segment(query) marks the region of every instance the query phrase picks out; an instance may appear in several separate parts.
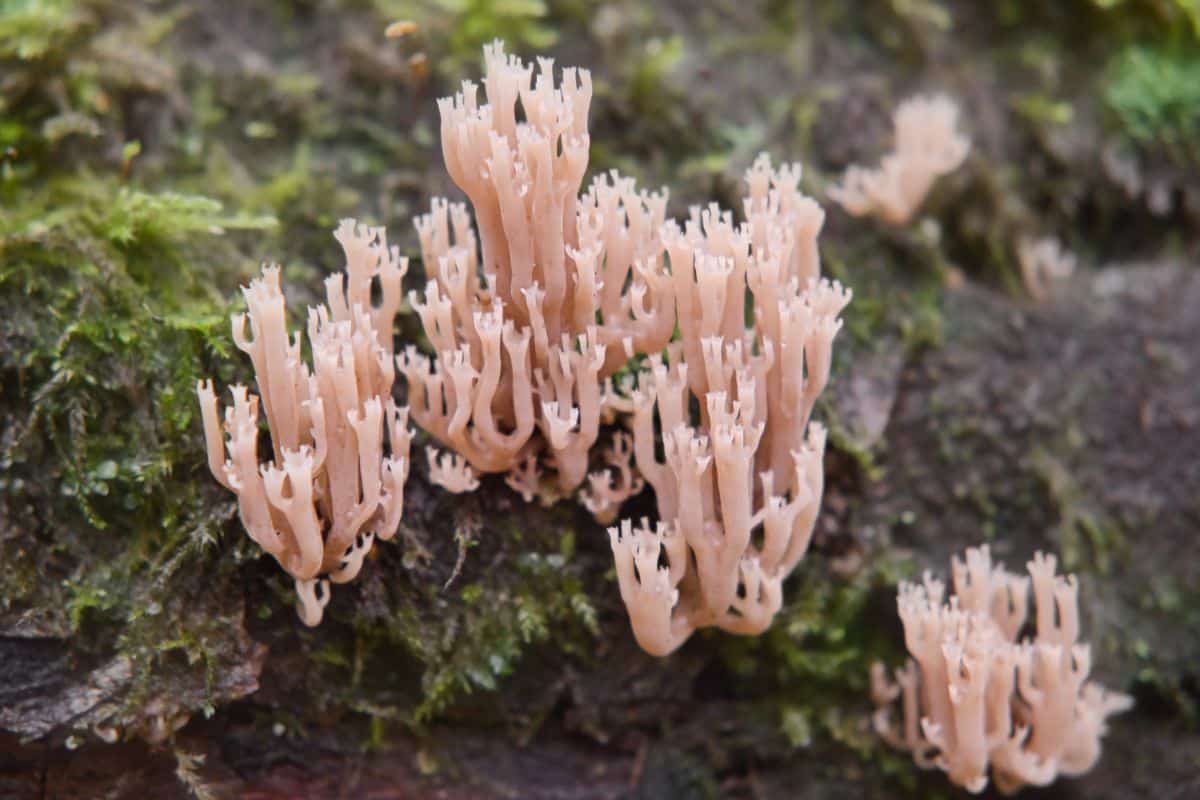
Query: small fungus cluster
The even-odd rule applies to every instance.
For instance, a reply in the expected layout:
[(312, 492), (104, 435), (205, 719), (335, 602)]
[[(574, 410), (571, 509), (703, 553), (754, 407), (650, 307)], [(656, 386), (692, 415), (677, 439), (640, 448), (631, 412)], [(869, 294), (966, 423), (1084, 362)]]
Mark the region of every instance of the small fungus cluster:
[[(355, 578), (375, 540), (393, 537), (400, 523), (412, 441), (408, 416), (436, 442), (426, 447), (429, 480), (451, 492), (473, 491), (484, 474), (498, 474), (526, 500), (574, 494), (608, 529), (619, 587), (635, 637), (648, 654), (669, 655), (701, 627), (754, 636), (767, 629), (782, 603), (782, 584), (809, 548), (824, 489), (825, 429), (810, 416), (830, 376), (833, 344), (852, 293), (820, 275), (818, 240), (825, 212), (799, 189), (800, 165), (773, 166), (764, 154), (749, 168), (741, 221), (716, 205), (692, 208), (685, 222), (667, 218), (667, 193), (639, 191), (632, 180), (613, 173), (596, 176), (584, 191), (592, 82), (586, 70), (564, 69), (557, 83), (548, 58), (533, 66), (506, 54), (499, 41), (485, 48), (484, 103), (471, 82), (440, 102), (442, 152), (448, 173), (470, 203), (437, 200), (415, 221), (427, 283), (408, 295), (428, 344), (392, 351), (407, 262), (378, 229), (344, 220), (336, 232), (346, 267), (325, 281), (326, 301), (307, 313), (308, 362), (300, 332), (289, 335), (279, 269), (270, 265), (243, 290), (249, 311), (233, 316), (233, 340), (252, 360), (259, 395), (235, 385), (222, 422), (211, 382), (198, 384), (210, 469), (237, 496), (240, 519), (250, 537), (294, 578), (302, 622), (317, 626), (329, 597), (329, 584)], [(1090, 651), (1078, 642), (1077, 583), (1056, 575), (1054, 557), (1037, 555), (1024, 579), (993, 565), (985, 546), (954, 562), (954, 597), (935, 579), (901, 586), (898, 605), (912, 659), (890, 679), (880, 664), (872, 672), (876, 729), (885, 740), (975, 793), (992, 777), (1004, 792), (1087, 771), (1097, 759), (1106, 718), (1131, 702), (1088, 681)], [(830, 194), (846, 211), (900, 226), (909, 220), (937, 177), (958, 167), (970, 150), (951, 100), (918, 96), (897, 109), (895, 150), (874, 171), (853, 167)], [(658, 520), (619, 519), (621, 505), (648, 484), (654, 491)], [(1036, 606), (1036, 636), (1020, 642), (1031, 580)], [(270, 455), (260, 461), (260, 407), (270, 436)], [(407, 407), (392, 398), (397, 372), (407, 383)], [(602, 438), (604, 423), (624, 426)]]

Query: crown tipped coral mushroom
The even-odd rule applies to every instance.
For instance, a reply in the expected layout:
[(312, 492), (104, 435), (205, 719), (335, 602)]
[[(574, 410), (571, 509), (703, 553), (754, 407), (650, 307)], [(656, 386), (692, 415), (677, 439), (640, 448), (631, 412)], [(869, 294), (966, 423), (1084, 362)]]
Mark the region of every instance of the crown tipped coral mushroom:
[(1076, 264), (1076, 257), (1063, 247), (1057, 239), (1051, 237), (1038, 239), (1027, 237), (1020, 237), (1015, 244), (1023, 285), (1032, 299), (1038, 302), (1045, 302), (1050, 298), (1059, 284), (1067, 279), (1073, 274)]
[(426, 447), (426, 453), (429, 470), (430, 481), (455, 494), (473, 491), (478, 487), (479, 483), (469, 465), (458, 455), (454, 453), (440, 453), (433, 447)]
[(601, 524), (608, 524), (614, 521), (622, 503), (642, 490), (645, 481), (634, 470), (632, 436), (624, 431), (614, 434), (612, 445), (603, 453), (607, 468), (588, 474), (589, 485), (581, 494), (583, 504)]
[[(653, 355), (632, 396), (634, 448), (637, 467), (654, 489), (661, 523), (655, 532), (623, 525), (609, 529), (618, 575), (637, 641), (651, 654), (666, 655), (700, 627), (715, 626), (734, 633), (753, 635), (765, 631), (782, 602), (782, 582), (807, 551), (823, 489), (824, 428), (809, 422), (815, 401), (828, 380), (833, 339), (840, 327), (838, 316), (851, 297), (840, 285), (820, 279), (816, 239), (823, 221), (822, 209), (798, 191), (799, 166), (773, 170), (764, 155), (749, 170), (745, 222), (735, 227), (731, 215), (714, 207), (693, 209), (687, 225), (665, 224), (663, 234), (674, 282), (680, 338), (667, 348), (667, 358)], [(754, 323), (747, 328), (745, 312), (748, 288), (753, 297)], [(656, 428), (661, 431), (665, 461), (656, 455)], [(698, 402), (698, 418), (693, 422), (690, 397)], [(754, 530), (761, 528), (761, 545), (752, 544)], [(667, 567), (650, 569), (664, 558)]]
[[(911, 660), (890, 682), (882, 665), (873, 665), (871, 678), (876, 730), (892, 746), (909, 751), (920, 768), (940, 768), (953, 782), (976, 794), (987, 786), (989, 764), (998, 787), (1007, 794), (1026, 785), (1048, 785), (1060, 774), (1070, 776), (1087, 772), (1098, 759), (1107, 716), (1130, 708), (1132, 700), (1087, 681), (1090, 665), (1089, 647), (1078, 644), (1077, 582), (1074, 577), (1055, 575), (1056, 558), (1039, 553), (1028, 565), (1035, 601), (1036, 637), (1019, 643), (1015, 640), (1025, 621), (1029, 579), (1008, 573), (1001, 565), (993, 567), (987, 546), (967, 551), (965, 561), (952, 560), (955, 595), (943, 602), (943, 585), (927, 574), (922, 584), (901, 584), (897, 603)], [(892, 705), (901, 699), (901, 728), (892, 717)]]
[(636, 353), (661, 350), (674, 332), (673, 286), (662, 262), (660, 234), (666, 207), (666, 195), (637, 192), (632, 179), (601, 175), (581, 197), (580, 190), (588, 160), (587, 118), (592, 89), (588, 71), (565, 68), (555, 86), (552, 61), (541, 58), (536, 69), (507, 54), (499, 41), (485, 48), (485, 104), (478, 104), (476, 84), (465, 82), (459, 95), (439, 101), (443, 155), (449, 175), (471, 201), (478, 237), (465, 206), (437, 199), (416, 224), (429, 283), (411, 298), (436, 356), (429, 358), (411, 348), (397, 361), (409, 384), (413, 419), (480, 473), (510, 472), (509, 482), (530, 497), (538, 470), (536, 457), (553, 469), (560, 492), (573, 491), (586, 477), (589, 452), (598, 436), (604, 380)]
[(970, 141), (957, 130), (958, 108), (952, 100), (942, 95), (912, 97), (899, 105), (894, 116), (895, 139), (893, 151), (884, 157), (875, 170), (854, 165), (847, 170), (841, 184), (830, 188), (828, 195), (853, 216), (873, 215), (889, 225), (902, 226), (911, 219), (938, 177), (952, 172), (962, 164), (970, 150)]
[[(400, 283), (408, 263), (387, 245), (382, 229), (369, 228), (345, 219), (334, 233), (345, 253), (345, 274), (335, 274), (325, 281), (327, 304), (309, 310), (307, 333), (312, 353), (311, 368), (302, 361), (300, 333), (289, 339), (278, 266), (269, 266), (243, 290), (249, 312), (233, 316), (233, 335), (237, 346), (251, 357), (271, 439), (273, 459), (262, 465), (258, 455), (260, 399), (241, 386), (232, 387), (233, 406), (226, 409), (223, 426), (219, 421), (218, 402), (210, 381), (197, 384), (210, 468), (220, 483), (238, 495), (239, 515), (249, 536), (295, 578), (300, 617), (307, 625), (318, 625), (329, 596), (328, 580), (344, 582), (354, 579), (375, 538), (388, 539), (396, 532), (403, 512), (403, 492), (409, 469), (408, 409), (393, 402), (392, 322), (401, 298)], [(371, 304), (372, 286), (377, 280), (380, 304)]]

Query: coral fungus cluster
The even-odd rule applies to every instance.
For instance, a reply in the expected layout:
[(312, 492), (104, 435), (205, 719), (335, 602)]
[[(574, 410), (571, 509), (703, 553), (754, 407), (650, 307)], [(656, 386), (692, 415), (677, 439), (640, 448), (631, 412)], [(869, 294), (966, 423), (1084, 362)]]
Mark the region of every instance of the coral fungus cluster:
[[(694, 210), (685, 225), (666, 220), (666, 192), (648, 194), (617, 174), (601, 175), (580, 195), (588, 154), (587, 116), (592, 84), (588, 72), (566, 69), (556, 87), (549, 59), (536, 72), (495, 44), (485, 48), (487, 103), (478, 104), (473, 83), (439, 103), (446, 169), (471, 202), (474, 226), (465, 205), (439, 200), (415, 222), (428, 279), (423, 293), (409, 294), (434, 355), (410, 346), (392, 363), (392, 330), (405, 264), (376, 231), (345, 224), (337, 233), (346, 250), (348, 285), (338, 275), (327, 282), (328, 306), (309, 312), (314, 370), (301, 364), (298, 339), (289, 345), (275, 268), (245, 290), (255, 339), (243, 339), (241, 318), (234, 321), (239, 345), (252, 356), (276, 453), (274, 464), (258, 469), (256, 405), (240, 387), (225, 427), (233, 457), (226, 463), (211, 386), (200, 385), (212, 470), (238, 497), (249, 535), (296, 577), (306, 622), (321, 618), (315, 577), (352, 578), (372, 540), (395, 531), (409, 452), (403, 414), (390, 400), (393, 373), (404, 372), (413, 420), (450, 452), (427, 448), (430, 480), (453, 492), (477, 488), (477, 473), (501, 473), (528, 500), (541, 493), (542, 466), (553, 469), (558, 493), (571, 493), (588, 478), (580, 499), (599, 519), (611, 522), (625, 499), (648, 483), (654, 488), (660, 517), (656, 528), (624, 522), (610, 531), (620, 586), (638, 640), (649, 653), (667, 654), (701, 626), (754, 635), (765, 629), (781, 604), (782, 582), (807, 550), (822, 494), (825, 431), (808, 418), (829, 377), (832, 345), (849, 292), (820, 278), (817, 239), (825, 214), (799, 190), (799, 165), (773, 170), (764, 155), (749, 170), (743, 222), (714, 206)], [(603, 417), (631, 419), (632, 433), (616, 432), (598, 470), (587, 474)], [(646, 359), (636, 387), (613, 388), (611, 375), (637, 357)], [(385, 458), (378, 436), (384, 411), (394, 443)], [(371, 283), (377, 275), (382, 303), (371, 306)], [(667, 460), (655, 454), (660, 438)]]
[(470, 200), (476, 227), (472, 226), (465, 206), (435, 199), (430, 212), (416, 220), (428, 280), (422, 296), (411, 296), (435, 355), (431, 359), (410, 345), (401, 360), (415, 422), (481, 473), (510, 473), (508, 481), (525, 494), (536, 493), (541, 463), (553, 469), (559, 492), (571, 493), (587, 476), (589, 455), (601, 428), (603, 381), (637, 353), (655, 353), (668, 343), (675, 325), (672, 286), (660, 253), (667, 195), (637, 192), (631, 179), (600, 175), (580, 197), (589, 151), (587, 124), (592, 85), (588, 71), (565, 69), (556, 87), (550, 59), (542, 59), (537, 73), (496, 44), (485, 47), (487, 103), (477, 104), (475, 84), (465, 81), (459, 95), (439, 101), (443, 152), (449, 175)]
[[(394, 530), (409, 447), (401, 413), (391, 403), (391, 383), (396, 366), (406, 378), (413, 419), (451, 452), (427, 448), (431, 480), (453, 492), (476, 488), (476, 473), (505, 472), (510, 485), (528, 499), (540, 493), (541, 465), (554, 469), (558, 491), (568, 494), (589, 478), (581, 500), (602, 520), (614, 519), (623, 500), (650, 482), (661, 513), (657, 531), (624, 523), (611, 536), (621, 587), (639, 642), (651, 652), (669, 653), (697, 628), (714, 624), (739, 633), (762, 632), (781, 603), (781, 582), (805, 552), (821, 498), (824, 431), (807, 426), (814, 402), (829, 377), (832, 341), (850, 293), (820, 278), (816, 239), (824, 218), (818, 205), (798, 191), (799, 166), (772, 170), (765, 155), (749, 171), (744, 223), (713, 206), (694, 210), (684, 226), (665, 220), (666, 192), (648, 194), (617, 174), (601, 175), (579, 195), (587, 163), (590, 75), (568, 68), (556, 87), (549, 59), (535, 71), (494, 44), (485, 48), (487, 103), (478, 104), (473, 83), (439, 103), (446, 169), (472, 203), (474, 226), (465, 206), (434, 199), (431, 211), (415, 220), (428, 277), (424, 292), (409, 295), (434, 355), (426, 356), (410, 345), (392, 364), (392, 318), (397, 310), (404, 262), (382, 242), (383, 232), (346, 225), (337, 233), (347, 251), (348, 290), (338, 276), (327, 282), (328, 307), (309, 312), (314, 373), (300, 364), (299, 341), (288, 343), (277, 270), (271, 268), (245, 291), (255, 338), (245, 341), (235, 320), (239, 345), (252, 356), (272, 435), (276, 464), (258, 470), (256, 405), (240, 387), (225, 425), (234, 457), (226, 464), (211, 386), (199, 387), (213, 471), (238, 497), (249, 535), (296, 577), (306, 620), (320, 619), (315, 576), (353, 577), (373, 534), (386, 537)], [(587, 474), (603, 416), (632, 416), (632, 434), (616, 433), (600, 470)], [(650, 361), (631, 397), (615, 390), (609, 377), (637, 356)], [(384, 408), (396, 442), (388, 459), (373, 438)], [(370, 306), (371, 281), (378, 274), (383, 304)], [(668, 459), (656, 459), (656, 414)], [(665, 546), (669, 569), (648, 566)], [(763, 548), (751, 546), (752, 531), (763, 528)], [(690, 414), (688, 396), (700, 403), (697, 419)], [(753, 322), (746, 322), (747, 297), (753, 297)]]
[[(318, 624), (333, 582), (354, 578), (376, 538), (390, 538), (399, 524), (409, 463), (408, 410), (391, 395), (397, 369), (405, 376), (412, 417), (442, 448), (426, 447), (429, 479), (452, 493), (474, 490), (482, 473), (500, 473), (527, 501), (546, 494), (542, 472), (550, 470), (559, 496), (575, 492), (599, 521), (614, 522), (624, 501), (648, 483), (654, 491), (658, 521), (623, 519), (608, 530), (620, 591), (639, 645), (654, 656), (671, 653), (702, 627), (755, 636), (768, 628), (782, 603), (782, 584), (809, 549), (824, 489), (825, 429), (810, 418), (830, 375), (833, 344), (852, 293), (821, 275), (817, 240), (825, 218), (819, 204), (799, 191), (800, 166), (773, 167), (764, 154), (749, 168), (742, 220), (714, 205), (693, 208), (683, 224), (666, 218), (667, 192), (639, 192), (631, 179), (601, 174), (580, 194), (588, 162), (589, 73), (567, 68), (556, 85), (550, 60), (533, 69), (494, 44), (486, 48), (485, 103), (478, 103), (474, 83), (440, 102), (443, 159), (469, 206), (438, 199), (416, 222), (427, 283), (409, 297), (429, 344), (393, 355), (393, 329), (407, 263), (377, 230), (345, 221), (336, 234), (345, 251), (346, 270), (326, 280), (326, 303), (308, 312), (311, 366), (303, 362), (301, 335), (289, 338), (278, 267), (269, 267), (244, 290), (249, 313), (234, 317), (234, 339), (253, 363), (273, 453), (259, 464), (259, 399), (237, 385), (222, 427), (211, 383), (198, 385), (211, 470), (237, 496), (241, 519), (250, 537), (294, 576), (304, 623)], [(947, 601), (940, 581), (901, 585), (898, 605), (912, 659), (891, 682), (879, 664), (872, 673), (878, 731), (885, 739), (974, 792), (992, 776), (1004, 791), (1086, 771), (1097, 758), (1106, 718), (1130, 702), (1087, 681), (1090, 652), (1078, 640), (1075, 580), (1056, 576), (1054, 558), (1039, 555), (1028, 565), (1036, 603), (1037, 637), (1020, 643), (1030, 581), (994, 567), (985, 546), (954, 562), (954, 596)], [(950, 100), (938, 97), (909, 100), (896, 113), (896, 150), (874, 171), (853, 168), (831, 195), (853, 214), (873, 213), (892, 225), (908, 221), (936, 176), (958, 166), (969, 150)], [(602, 422), (625, 423), (598, 452)], [(901, 700), (902, 721), (891, 717), (894, 701)]]
[[(838, 316), (851, 297), (839, 284), (821, 280), (816, 240), (825, 216), (817, 204), (798, 191), (799, 167), (793, 164), (774, 171), (764, 156), (748, 171), (744, 223), (734, 226), (731, 215), (716, 208), (694, 209), (684, 228), (670, 223), (663, 231), (676, 289), (680, 337), (667, 348), (667, 357), (653, 356), (633, 396), (633, 427), (637, 467), (654, 490), (660, 520), (654, 529), (645, 521), (636, 529), (628, 519), (610, 531), (620, 587), (637, 639), (646, 651), (661, 655), (673, 651), (698, 627), (717, 626), (730, 632), (753, 635), (765, 631), (782, 602), (782, 582), (807, 551), (823, 489), (824, 428), (808, 424), (814, 403), (828, 380), (833, 339), (841, 325)], [(656, 458), (655, 415), (662, 433), (665, 461)], [(753, 322), (746, 324), (747, 288), (752, 296)], [(762, 545), (752, 544), (754, 530), (762, 527)], [(691, 397), (698, 403), (698, 421), (689, 412)]]
[[(407, 408), (397, 406), (393, 398), (392, 324), (401, 300), (401, 282), (408, 263), (386, 244), (383, 231), (345, 220), (335, 233), (344, 250), (347, 269), (326, 279), (326, 304), (309, 309), (307, 333), (312, 353), (311, 367), (301, 359), (301, 334), (289, 337), (278, 266), (269, 266), (243, 291), (249, 311), (233, 317), (233, 335), (237, 346), (251, 358), (271, 438), (272, 461), (259, 465), (259, 398), (240, 385), (232, 387), (233, 406), (227, 408), (222, 426), (212, 382), (201, 381), (198, 388), (210, 467), (216, 479), (238, 496), (239, 515), (248, 535), (294, 577), (302, 621), (318, 625), (329, 596), (328, 579), (340, 583), (355, 578), (376, 537), (386, 540), (396, 533), (403, 512), (411, 434), (407, 426)], [(371, 303), (372, 284), (378, 282), (381, 304)]]
[(913, 97), (901, 104), (894, 114), (895, 141), (893, 151), (883, 157), (878, 167), (869, 168), (853, 165), (847, 171), (840, 185), (830, 187), (829, 196), (853, 216), (873, 215), (889, 225), (902, 226), (911, 220), (937, 178), (958, 169), (969, 153), (971, 143), (957, 128), (958, 108), (953, 101), (942, 95)]
[[(1056, 558), (1039, 553), (1027, 565), (1030, 578), (1017, 576), (992, 563), (987, 546), (967, 550), (965, 560), (952, 560), (954, 596), (944, 601), (944, 585), (927, 573), (921, 584), (901, 584), (897, 603), (911, 660), (889, 681), (881, 663), (872, 668), (872, 690), (878, 710), (874, 719), (876, 730), (893, 746), (911, 752), (918, 766), (943, 770), (953, 782), (975, 793), (987, 786), (989, 765), (998, 788), (1007, 793), (1026, 785), (1047, 785), (1060, 775), (1072, 776), (1087, 772), (1098, 758), (1108, 715), (1130, 708), (1131, 698), (1110, 692), (1087, 680), (1091, 664), (1089, 646), (1078, 643), (1078, 585), (1074, 577), (1056, 575)], [(1027, 596), (1031, 580), (1035, 603), (1036, 637), (1018, 642), (1027, 614)], [(892, 716), (892, 703), (900, 698), (902, 717), (898, 725)]]

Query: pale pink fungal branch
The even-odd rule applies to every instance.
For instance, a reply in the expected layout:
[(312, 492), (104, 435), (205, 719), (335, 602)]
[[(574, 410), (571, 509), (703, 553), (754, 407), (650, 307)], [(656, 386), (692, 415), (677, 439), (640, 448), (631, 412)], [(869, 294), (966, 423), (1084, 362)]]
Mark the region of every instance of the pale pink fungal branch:
[(605, 379), (601, 397), (602, 415), (603, 422), (610, 424), (615, 423), (617, 420), (633, 413), (635, 406), (632, 400), (632, 396), (636, 386), (636, 379), (634, 375), (627, 374), (622, 376), (618, 387), (610, 376)]
[(943, 95), (911, 97), (900, 105), (894, 115), (894, 150), (883, 157), (878, 167), (873, 169), (852, 165), (843, 177), (841, 184), (830, 187), (829, 196), (853, 216), (873, 215), (889, 225), (902, 226), (911, 220), (937, 178), (954, 171), (962, 164), (970, 150), (970, 140), (958, 130), (958, 108), (954, 101)]
[(470, 200), (475, 226), (465, 205), (434, 200), (430, 213), (416, 220), (428, 282), (423, 292), (410, 296), (434, 353), (432, 359), (410, 347), (397, 361), (408, 382), (413, 419), (480, 473), (519, 472), (508, 480), (530, 497), (536, 457), (553, 470), (559, 492), (571, 492), (584, 480), (604, 409), (603, 381), (635, 354), (661, 350), (674, 332), (673, 284), (663, 262), (660, 232), (665, 216), (666, 194), (638, 192), (631, 179), (602, 175), (580, 196), (588, 159), (587, 118), (592, 89), (589, 72), (566, 68), (555, 86), (552, 61), (541, 58), (536, 69), (509, 55), (498, 41), (485, 48), (485, 104), (478, 103), (476, 84), (465, 82), (459, 95), (439, 101), (443, 153), (449, 175)]
[(1066, 250), (1056, 238), (1051, 237), (1036, 239), (1022, 237), (1017, 240), (1016, 248), (1023, 285), (1032, 299), (1038, 302), (1044, 302), (1050, 299), (1058, 285), (1069, 278), (1075, 272), (1076, 258), (1070, 251)]
[[(943, 770), (951, 781), (976, 794), (986, 788), (990, 773), (1000, 791), (1009, 794), (1027, 785), (1048, 786), (1058, 775), (1073, 776), (1088, 772), (1098, 759), (1108, 716), (1131, 708), (1132, 700), (1087, 680), (1090, 667), (1090, 648), (1078, 643), (1077, 583), (1074, 576), (1057, 576), (1055, 558), (1038, 553), (1027, 566), (1030, 578), (1010, 574), (1000, 565), (993, 566), (987, 546), (967, 550), (965, 561), (952, 559), (954, 595), (945, 600), (943, 584), (927, 573), (920, 584), (901, 584), (897, 603), (911, 660), (890, 681), (881, 663), (871, 669), (872, 696), (877, 708), (873, 724), (883, 739), (896, 748), (911, 752), (919, 768)], [(1028, 591), (1032, 579), (1037, 636), (1018, 643), (1017, 638), (1025, 622)], [(893, 710), (896, 700), (901, 702), (898, 722)]]
[(542, 474), (536, 455), (530, 455), (508, 472), (505, 478), (505, 482), (513, 491), (519, 493), (525, 502), (532, 502), (535, 498), (543, 496), (541, 481)]
[(448, 452), (439, 454), (438, 450), (434, 447), (428, 446), (426, 450), (430, 481), (452, 493), (456, 494), (474, 491), (479, 486), (479, 482), (469, 464), (458, 454)]
[[(628, 521), (609, 529), (621, 589), (638, 643), (651, 654), (664, 655), (679, 647), (695, 629), (714, 625), (732, 633), (755, 635), (765, 630), (782, 603), (782, 582), (806, 553), (813, 531), (823, 489), (824, 428), (808, 420), (829, 376), (833, 340), (841, 325), (839, 315), (851, 297), (839, 284), (820, 279), (817, 239), (825, 214), (815, 202), (800, 193), (798, 164), (774, 169), (763, 155), (747, 173), (746, 221), (738, 225), (716, 207), (694, 208), (686, 225), (666, 224), (663, 233), (674, 282), (680, 338), (667, 348), (667, 358), (653, 355), (632, 396), (634, 448), (638, 470), (654, 489), (660, 523), (633, 529)], [(661, 430), (665, 461), (656, 456), (656, 430)], [(753, 326), (746, 326), (747, 290), (752, 298)], [(699, 418), (692, 418), (690, 397), (695, 399)]]
[[(251, 395), (244, 386), (231, 387), (233, 402), (220, 422), (217, 399), (210, 381), (200, 381), (198, 389), (210, 468), (219, 482), (237, 494), (240, 520), (251, 538), (295, 578), (300, 618), (308, 625), (318, 624), (329, 598), (329, 582), (348, 582), (357, 574), (376, 537), (388, 540), (396, 531), (403, 512), (403, 490), (408, 475), (411, 433), (407, 426), (408, 409), (393, 402), (392, 321), (402, 298), (401, 281), (408, 264), (386, 241), (384, 231), (344, 220), (335, 232), (345, 254), (345, 270), (326, 279), (326, 304), (309, 309), (307, 333), (312, 355), (311, 366), (301, 359), (301, 333), (289, 337), (279, 267), (269, 266), (243, 290), (249, 312), (232, 317), (234, 342), (252, 361), (260, 396)], [(258, 452), (260, 407), (270, 432), (272, 454), (262, 463)], [(372, 303), (372, 286), (378, 288), (379, 305)]]
[(612, 443), (604, 452), (605, 468), (588, 474), (588, 486), (580, 494), (585, 508), (602, 524), (608, 524), (614, 521), (621, 506), (626, 500), (640, 492), (644, 486), (644, 481), (635, 471), (633, 461), (633, 440), (631, 435), (625, 432), (619, 432), (614, 435)]

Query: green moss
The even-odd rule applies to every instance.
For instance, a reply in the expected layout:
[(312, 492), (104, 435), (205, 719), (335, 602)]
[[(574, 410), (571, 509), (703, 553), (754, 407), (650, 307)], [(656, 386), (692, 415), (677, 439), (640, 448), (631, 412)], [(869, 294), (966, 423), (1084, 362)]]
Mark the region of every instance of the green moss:
[(1023, 94), (1014, 98), (1011, 102), (1013, 109), (1032, 123), (1054, 126), (1062, 126), (1069, 125), (1074, 117), (1074, 111), (1072, 105), (1068, 102), (1056, 99), (1046, 94), (1037, 92)]
[(1194, 49), (1170, 50), (1133, 45), (1119, 53), (1110, 66), (1103, 96), (1123, 134), (1137, 146), (1151, 152), (1161, 153), (1178, 165), (1200, 166), (1200, 51)]
[[(947, 261), (936, 236), (931, 239), (927, 233), (894, 232), (865, 230), (851, 242), (830, 241), (822, 249), (823, 272), (827, 276), (853, 288), (854, 298), (844, 315), (846, 330), (856, 347), (869, 348), (891, 335), (897, 336), (908, 350), (939, 346), (943, 336), (943, 293)], [(846, 362), (852, 361), (854, 356), (846, 356)]]
[(890, 609), (896, 583), (910, 571), (909, 564), (887, 557), (862, 567), (849, 579), (832, 575), (829, 563), (810, 555), (784, 587), (787, 601), (768, 631), (758, 638), (722, 637), (719, 647), (724, 662), (752, 698), (761, 696), (784, 735), (797, 747), (816, 736), (831, 738), (864, 750), (873, 746), (864, 735), (851, 736), (843, 724), (854, 727), (845, 710), (862, 707), (870, 665), (877, 660), (897, 664), (901, 658), (898, 635), (877, 623), (875, 616)]
[[(0, 612), (31, 607), (25, 618), (41, 633), (71, 638), (73, 651), (128, 665), (110, 718), (123, 726), (139, 726), (148, 698), (171, 694), (173, 701), (145, 714), (213, 708), (222, 696), (222, 676), (254, 651), (242, 637), (240, 602), (231, 591), (235, 560), (206, 565), (209, 549), (231, 512), (197, 477), (205, 467), (197, 445), (195, 380), (224, 367), (214, 361), (228, 350), (228, 304), (215, 285), (232, 282), (244, 262), (227, 230), (269, 228), (273, 219), (227, 211), (213, 198), (140, 186), (126, 179), (141, 145), (126, 143), (117, 162), (61, 155), (76, 133), (112, 137), (114, 94), (133, 84), (96, 50), (114, 44), (93, 34), (97, 4), (8, 4), (0, 8), (0, 29), (12, 29), (17, 10), (56, 30), (1, 54), (22, 60), (16, 73), (22, 102), (0, 133), (8, 149), (0, 177), (0, 396), (0, 413), (6, 421), (0, 451)], [(47, 91), (71, 106), (64, 113), (42, 102)], [(214, 595), (197, 591), (197, 577)]]
[(45, 176), (54, 168), (95, 156), (109, 159), (119, 150), (129, 108), (120, 101), (130, 94), (162, 98), (178, 92), (175, 71), (158, 55), (163, 38), (171, 31), (183, 12), (152, 15), (139, 4), (118, 4), (105, 0), (0, 0), (0, 74), (5, 74), (4, 91), (0, 96), (0, 148), (7, 148), (9, 157), (0, 173), (5, 183)]
[(1092, 5), (1106, 13), (1126, 18), (1120, 21), (1127, 22), (1129, 18), (1134, 18), (1143, 26), (1152, 25), (1169, 34), (1189, 35), (1200, 40), (1200, 0), (1091, 0)]
[(85, 4), (72, 0), (3, 0), (0, 4), (0, 57), (14, 57), (24, 61), (33, 61), (45, 58), (64, 49), (92, 20), (87, 12)]
[[(542, 657), (587, 658), (599, 633), (598, 616), (583, 582), (583, 565), (574, 552), (573, 535), (560, 535), (564, 527), (558, 514), (527, 531), (481, 530), (458, 536), (466, 562), (451, 566), (454, 554), (441, 551), (431, 573), (421, 565), (431, 554), (399, 554), (385, 545), (376, 564), (360, 579), (362, 595), (354, 604), (351, 642), (328, 631), (328, 621), (309, 651), (309, 658), (321, 665), (319, 682), (313, 687), (329, 704), (357, 709), (371, 717), (418, 727), (469, 706), (471, 715), (498, 713), (513, 728), (534, 731), (550, 708), (537, 701), (511, 703), (527, 691), (538, 696), (546, 687), (521, 687), (521, 667)], [(339, 622), (336, 602), (329, 614), (335, 627)], [(289, 593), (281, 579), (280, 596)], [(483, 567), (498, 558), (501, 565)]]
[(421, 678), (422, 698), (413, 713), (417, 722), (428, 720), (465, 695), (479, 690), (494, 691), (501, 680), (512, 673), (528, 648), (546, 642), (554, 630), (557, 646), (568, 651), (597, 633), (596, 613), (575, 571), (566, 569), (567, 559), (560, 553), (527, 553), (517, 558), (515, 575), (495, 582), (466, 584), (454, 599), (434, 603), (440, 610), (434, 630), (419, 621), (417, 608), (400, 609), (397, 617), (403, 621), (405, 642), (425, 665)]
[(1052, 533), (1057, 540), (1064, 570), (1076, 571), (1086, 566), (1102, 574), (1109, 574), (1115, 561), (1122, 560), (1129, 548), (1120, 525), (1102, 510), (1087, 496), (1065, 465), (1049, 451), (1041, 447), (1036, 447), (1030, 459), (1033, 471), (1043, 482), (1050, 501), (1058, 516), (1058, 520)]

